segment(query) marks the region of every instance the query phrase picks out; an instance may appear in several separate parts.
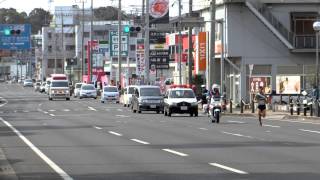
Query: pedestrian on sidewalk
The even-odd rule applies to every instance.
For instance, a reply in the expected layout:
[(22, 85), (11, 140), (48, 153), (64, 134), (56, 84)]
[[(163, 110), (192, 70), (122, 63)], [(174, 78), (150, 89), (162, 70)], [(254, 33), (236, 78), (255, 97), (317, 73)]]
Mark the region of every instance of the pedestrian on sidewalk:
[(262, 116), (264, 119), (266, 115), (266, 106), (267, 98), (264, 92), (263, 86), (262, 88), (260, 85), (259, 90), (260, 91), (256, 94), (255, 98), (258, 103), (258, 115), (260, 126), (262, 126), (262, 118), (261, 120)]

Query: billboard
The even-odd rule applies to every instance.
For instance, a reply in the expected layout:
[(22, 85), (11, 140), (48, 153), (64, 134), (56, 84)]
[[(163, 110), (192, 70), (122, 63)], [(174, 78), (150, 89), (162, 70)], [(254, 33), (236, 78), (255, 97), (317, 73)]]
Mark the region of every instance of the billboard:
[(149, 1), (149, 5), (150, 23), (153, 24), (165, 24), (169, 23), (169, 0), (147, 0)]
[[(110, 50), (110, 56), (113, 57), (117, 57), (119, 52), (119, 48), (118, 39), (119, 38), (118, 33), (117, 31), (111, 31), (110, 34), (110, 47), (109, 52)], [(121, 50), (122, 56), (128, 56), (129, 37), (128, 33), (126, 33), (122, 32), (121, 37)]]
[(137, 39), (136, 46), (137, 47), (136, 50), (136, 73), (138, 76), (142, 76), (144, 74), (145, 68), (144, 50), (144, 39), (140, 38), (141, 39)]
[(266, 94), (270, 94), (271, 92), (271, 77), (250, 77), (249, 84), (250, 82), (250, 93), (257, 93), (259, 89), (259, 87), (263, 87), (264, 91)]
[[(31, 25), (29, 24), (0, 24), (0, 49), (15, 50), (26, 50), (31, 48), (31, 41), (30, 37), (31, 33)], [(10, 35), (12, 34), (6, 32), (10, 32), (12, 30), (19, 31), (21, 32), (18, 34)]]
[(276, 93), (279, 94), (300, 94), (301, 92), (301, 77), (299, 76), (277, 76), (276, 79), (277, 84), (276, 85)]

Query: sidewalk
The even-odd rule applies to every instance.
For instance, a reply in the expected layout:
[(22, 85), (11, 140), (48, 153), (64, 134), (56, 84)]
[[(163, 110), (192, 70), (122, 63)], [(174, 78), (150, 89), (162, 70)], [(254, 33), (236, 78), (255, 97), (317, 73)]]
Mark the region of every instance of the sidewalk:
[(13, 169), (6, 158), (6, 157), (3, 152), (1, 148), (0, 149), (0, 174), (1, 180), (16, 180), (18, 179)]
[[(269, 110), (265, 113), (267, 113), (267, 118), (270, 119), (287, 120), (285, 119), (298, 120), (302, 120), (300, 121), (309, 120), (316, 120), (320, 122), (320, 117), (310, 116), (310, 112), (307, 112), (307, 116), (303, 116), (303, 112), (302, 111), (299, 116), (295, 111), (294, 115), (290, 115), (290, 113), (286, 112), (274, 112), (270, 110)], [(231, 112), (228, 110), (224, 113), (226, 116), (249, 117), (258, 117), (257, 112), (257, 110), (255, 110), (255, 113), (252, 113), (251, 110), (246, 110), (242, 113), (240, 113), (240, 109), (233, 109), (233, 113), (229, 113)]]

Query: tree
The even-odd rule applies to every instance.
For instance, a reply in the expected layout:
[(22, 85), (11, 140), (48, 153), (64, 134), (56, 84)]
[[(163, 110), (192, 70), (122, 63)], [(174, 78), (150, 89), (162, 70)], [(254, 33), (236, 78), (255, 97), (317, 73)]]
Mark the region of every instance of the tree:
[(27, 23), (27, 17), (28, 19), (27, 13), (23, 12), (20, 13), (16, 11), (17, 10), (13, 8), (7, 9), (3, 8), (1, 9), (0, 10), (0, 23), (3, 24), (22, 24)]
[(32, 28), (32, 33), (35, 34), (44, 26), (48, 25), (52, 18), (52, 14), (51, 16), (50, 12), (43, 10), (45, 9), (39, 8), (34, 8), (29, 14), (28, 18), (28, 22), (31, 24)]
[[(110, 6), (106, 6), (108, 7), (101, 7), (94, 9), (94, 15), (97, 21), (98, 20), (118, 20), (118, 10), (117, 8)], [(123, 20), (127, 19), (127, 15), (123, 12), (122, 13), (122, 18)]]

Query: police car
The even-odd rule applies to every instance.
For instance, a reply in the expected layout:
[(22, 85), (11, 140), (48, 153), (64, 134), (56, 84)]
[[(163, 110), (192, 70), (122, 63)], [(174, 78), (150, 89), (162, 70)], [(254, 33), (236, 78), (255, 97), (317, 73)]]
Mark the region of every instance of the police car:
[(164, 98), (164, 115), (166, 116), (170, 116), (175, 113), (182, 114), (187, 113), (185, 114), (190, 114), (190, 116), (198, 116), (198, 103), (195, 94), (192, 89), (185, 85), (177, 85), (170, 87), (166, 92)]

